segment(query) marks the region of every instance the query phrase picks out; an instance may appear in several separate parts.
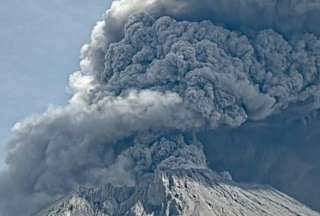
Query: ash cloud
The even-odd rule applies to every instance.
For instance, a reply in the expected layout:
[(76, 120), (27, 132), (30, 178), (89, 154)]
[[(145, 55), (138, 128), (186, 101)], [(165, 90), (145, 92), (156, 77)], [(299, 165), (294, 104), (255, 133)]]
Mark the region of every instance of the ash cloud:
[[(70, 86), (74, 94), (67, 106), (49, 109), (47, 113), (31, 117), (16, 125), (9, 145), (8, 170), (0, 175), (0, 212), (2, 216), (31, 215), (50, 203), (66, 195), (79, 185), (95, 185), (109, 182), (119, 184), (134, 185), (138, 174), (153, 169), (146, 157), (142, 165), (132, 160), (140, 155), (147, 157), (154, 150), (138, 144), (143, 140), (155, 139), (173, 133), (197, 134), (202, 142), (211, 168), (232, 171), (237, 179), (270, 184), (291, 194), (316, 208), (320, 208), (319, 195), (305, 196), (301, 191), (319, 191), (307, 185), (319, 178), (319, 160), (307, 160), (308, 152), (296, 154), (308, 141), (295, 142), (283, 139), (267, 142), (262, 141), (268, 137), (263, 131), (282, 131), (286, 128), (283, 124), (284, 119), (289, 122), (302, 121), (301, 136), (319, 137), (312, 130), (305, 129), (309, 122), (318, 122), (317, 112), (319, 105), (320, 40), (318, 36), (320, 29), (315, 23), (319, 19), (320, 4), (314, 1), (282, 0), (268, 1), (248, 0), (244, 1), (206, 0), (201, 2), (194, 0), (121, 0), (114, 1), (104, 18), (93, 30), (91, 43), (82, 48), (81, 71), (70, 76)], [(278, 148), (288, 156), (282, 172), (263, 166), (263, 162), (257, 159), (263, 145), (271, 144), (278, 147), (268, 149), (265, 162), (274, 166), (279, 162)], [(310, 168), (310, 172), (303, 174), (296, 185), (285, 185), (285, 181), (291, 181), (293, 164), (303, 169), (302, 164)], [(259, 178), (249, 177), (251, 167), (235, 167), (236, 162), (247, 160), (256, 165), (255, 170), (261, 169)], [(243, 142), (243, 146), (225, 137), (231, 130)], [(158, 144), (165, 153), (177, 144), (165, 141)], [(198, 153), (192, 156), (206, 166), (202, 153)], [(238, 150), (242, 147), (251, 150), (251, 155)], [(270, 181), (267, 175), (277, 175), (277, 181)], [(320, 152), (316, 144), (311, 142), (315, 152)], [(298, 130), (301, 124), (292, 127)], [(258, 139), (252, 132), (260, 134)], [(18, 209), (16, 203), (23, 203)], [(152, 148), (158, 148), (156, 143)]]
[(209, 20), (232, 29), (235, 29), (250, 33), (256, 31), (267, 29), (272, 29), (288, 37), (294, 34), (309, 33), (318, 35), (320, 32), (320, 28), (317, 24), (320, 17), (320, 3), (312, 0), (269, 0), (265, 1), (255, 0), (204, 0), (200, 2), (195, 0), (114, 0), (103, 21), (99, 22), (92, 34), (92, 43), (84, 47), (83, 52), (82, 71), (92, 73), (98, 73), (104, 68), (103, 64), (106, 49), (110, 43), (122, 40), (124, 27), (131, 15), (143, 12), (150, 14), (156, 19), (162, 16), (169, 16), (179, 20), (198, 21)]
[[(156, 20), (148, 15), (141, 15), (130, 18), (124, 30), (124, 38), (116, 43), (112, 43), (106, 51), (105, 69), (98, 77), (108, 91), (120, 94), (128, 88), (154, 89), (158, 91), (168, 91), (175, 92), (181, 96), (187, 109), (193, 111), (204, 123), (203, 128), (210, 129), (200, 135), (203, 141), (210, 164), (213, 169), (232, 170), (237, 180), (270, 184), (301, 200), (315, 208), (319, 208), (319, 190), (313, 188), (319, 178), (319, 162), (315, 159), (320, 150), (316, 142), (301, 139), (301, 137), (314, 137), (309, 139), (317, 139), (318, 135), (310, 129), (310, 122), (318, 122), (318, 115), (313, 114), (319, 109), (319, 39), (317, 35), (308, 33), (296, 35), (288, 39), (283, 35), (273, 30), (262, 30), (250, 35), (215, 25), (208, 21), (199, 22), (177, 21), (169, 17), (162, 17)], [(251, 129), (245, 130), (246, 126), (231, 130), (219, 129), (219, 133), (211, 129), (227, 126), (237, 128), (248, 121), (252, 124)], [(275, 114), (272, 121), (264, 120), (265, 127), (251, 121), (262, 120)], [(292, 133), (285, 130), (296, 131), (289, 139), (280, 137)], [(231, 140), (227, 137), (234, 131), (235, 136)], [(226, 138), (221, 138), (216, 134), (224, 133)], [(313, 153), (304, 149), (313, 149)], [(293, 181), (292, 177), (300, 180)], [(261, 134), (258, 138), (254, 134)], [(245, 151), (252, 151), (248, 155)], [(270, 130), (269, 134), (264, 132)]]
[(0, 185), (1, 197), (0, 207), (2, 215), (31, 215), (41, 208), (53, 201), (67, 194), (78, 185), (98, 183), (108, 179), (100, 179), (98, 173), (113, 163), (118, 154), (116, 148), (120, 149), (119, 141), (144, 131), (162, 131), (162, 128), (183, 130), (191, 122), (185, 122), (189, 113), (181, 107), (182, 99), (175, 93), (162, 93), (146, 90), (144, 91), (132, 91), (125, 96), (118, 97), (106, 96), (97, 103), (85, 106), (78, 103), (72, 103), (66, 107), (58, 108), (53, 108), (43, 115), (31, 117), (15, 125), (13, 138), (9, 144), (10, 150), (7, 159), (8, 171), (1, 175), (2, 184)]
[(113, 92), (120, 95), (130, 89), (150, 89), (162, 92), (168, 91), (177, 93), (183, 100), (186, 107), (198, 114), (198, 118), (204, 120), (206, 126), (213, 128), (226, 125), (236, 128), (248, 120), (261, 120), (273, 113), (277, 113), (298, 103), (307, 103), (310, 110), (318, 108), (319, 82), (319, 70), (320, 42), (317, 36), (310, 34), (306, 34), (287, 40), (281, 35), (272, 30), (265, 30), (258, 32), (253, 37), (248, 37), (244, 34), (215, 25), (209, 21), (197, 22), (177, 21), (169, 17), (162, 17), (156, 20), (149, 15), (139, 15), (130, 18), (124, 30), (124, 38), (119, 42), (110, 44), (106, 51), (105, 70), (99, 74), (99, 78), (108, 92)]

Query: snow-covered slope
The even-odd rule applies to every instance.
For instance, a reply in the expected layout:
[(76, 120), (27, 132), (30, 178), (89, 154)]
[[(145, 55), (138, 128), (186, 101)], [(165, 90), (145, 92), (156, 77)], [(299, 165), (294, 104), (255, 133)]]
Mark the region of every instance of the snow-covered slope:
[(92, 188), (80, 187), (78, 191), (59, 201), (39, 214), (39, 216), (142, 216), (169, 215), (200, 216), (236, 216), (241, 215), (250, 216), (320, 216), (320, 215), (291, 198), (272, 188), (266, 186), (246, 185), (238, 184), (232, 181), (229, 173), (216, 173), (207, 168), (201, 146), (197, 143), (187, 144), (181, 135), (174, 138), (162, 138), (151, 145), (139, 144), (126, 151), (121, 155), (136, 163), (134, 176), (137, 184), (130, 186), (116, 186), (115, 182)]

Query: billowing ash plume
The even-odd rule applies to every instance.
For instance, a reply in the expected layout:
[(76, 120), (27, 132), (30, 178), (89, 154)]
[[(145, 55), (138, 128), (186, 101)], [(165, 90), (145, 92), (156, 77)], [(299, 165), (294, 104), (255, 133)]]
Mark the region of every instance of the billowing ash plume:
[(314, 35), (304, 35), (288, 41), (276, 32), (269, 30), (259, 32), (250, 38), (240, 33), (230, 31), (214, 25), (208, 21), (192, 23), (188, 22), (178, 22), (168, 17), (162, 17), (155, 21), (149, 15), (130, 19), (126, 26), (124, 39), (117, 43), (111, 44), (106, 52), (105, 70), (99, 75), (107, 90), (116, 94), (120, 94), (130, 89), (150, 89), (163, 92), (168, 91), (177, 93), (182, 97), (186, 107), (196, 113), (210, 125), (216, 126), (220, 125), (239, 126), (248, 119), (256, 120), (265, 118), (273, 112), (286, 108), (289, 104), (309, 100), (313, 107), (318, 107), (317, 95), (319, 95), (319, 66), (320, 47), (315, 46), (320, 42)]
[[(213, 168), (230, 169), (241, 179), (270, 183), (265, 175), (275, 173), (267, 171), (271, 167), (256, 166), (264, 171), (261, 178), (251, 178), (237, 173), (248, 173), (251, 167), (233, 167), (238, 161), (242, 162), (247, 159), (253, 163), (261, 147), (258, 143), (266, 137), (254, 138), (250, 131), (246, 132), (247, 127), (258, 131), (261, 124), (272, 122), (264, 119), (271, 116), (278, 126), (284, 119), (291, 121), (310, 118), (317, 123), (317, 116), (311, 116), (319, 107), (320, 41), (318, 37), (320, 29), (316, 22), (320, 17), (320, 4), (314, 1), (282, 0), (269, 1), (247, 0), (243, 1), (207, 0), (201, 2), (194, 0), (122, 0), (114, 1), (104, 20), (98, 23), (93, 32), (91, 43), (82, 48), (81, 71), (72, 75), (69, 82), (74, 94), (67, 106), (49, 109), (45, 114), (29, 118), (15, 126), (7, 160), (8, 170), (0, 176), (0, 214), (4, 216), (30, 215), (53, 201), (62, 197), (79, 185), (93, 185), (107, 183), (135, 185), (135, 176), (153, 168), (147, 157), (154, 150), (137, 144), (143, 139), (154, 139), (166, 134), (193, 133), (200, 137)], [(282, 188), (320, 209), (319, 194), (308, 198), (298, 192), (299, 188), (310, 189), (305, 186), (320, 176), (318, 161), (307, 161), (301, 152), (299, 158), (311, 171), (305, 175), (308, 181), (301, 181), (296, 187), (286, 188), (282, 187), (291, 177), (279, 172), (279, 182), (272, 182), (274, 186)], [(293, 165), (301, 165), (294, 153), (303, 146), (304, 142), (293, 144), (272, 143), (282, 147), (291, 157), (283, 167), (287, 171)], [(230, 131), (234, 131), (252, 153), (245, 157), (245, 152), (240, 155), (238, 142), (225, 137)], [(191, 149), (188, 153), (179, 152), (199, 159), (202, 165), (207, 166), (199, 148)], [(164, 140), (160, 145), (164, 153), (172, 148), (177, 148), (176, 143)], [(271, 148), (265, 159), (265, 163), (273, 163), (280, 157), (271, 157), (276, 154)], [(143, 165), (137, 165), (133, 158), (144, 155)], [(302, 130), (301, 136), (309, 135), (309, 130)], [(231, 155), (224, 158), (218, 158), (225, 152)], [(315, 146), (314, 151), (319, 152), (319, 148)], [(270, 127), (273, 131), (279, 128)]]
[(272, 29), (287, 36), (294, 34), (307, 33), (320, 34), (320, 28), (317, 24), (319, 19), (320, 3), (316, 1), (308, 0), (270, 0), (266, 1), (254, 0), (204, 0), (200, 2), (196, 0), (115, 0), (107, 12), (104, 21), (99, 22), (92, 34), (92, 42), (83, 48), (83, 59), (81, 63), (83, 72), (94, 73), (99, 73), (104, 67), (104, 63), (105, 52), (110, 43), (121, 40), (123, 36), (123, 29), (130, 16), (142, 12), (146, 12), (152, 15), (156, 19), (162, 16), (169, 16), (179, 20), (197, 21), (210, 20), (224, 26), (234, 29), (249, 33), (253, 31), (268, 29)]
[[(173, 93), (162, 93), (146, 90), (141, 92), (131, 91), (127, 96), (119, 97), (105, 97), (94, 104), (88, 105), (72, 103), (66, 107), (51, 109), (46, 113), (40, 116), (34, 116), (15, 126), (14, 135), (10, 143), (10, 152), (7, 159), (9, 170), (4, 176), (10, 180), (1, 186), (1, 210), (8, 208), (11, 215), (31, 214), (34, 209), (60, 197), (74, 189), (77, 185), (97, 183), (108, 180), (100, 178), (106, 167), (112, 164), (122, 147), (118, 142), (139, 133), (175, 129), (183, 130), (189, 122), (185, 122), (189, 114), (181, 105), (181, 98)], [(16, 203), (20, 203), (21, 208), (16, 208)]]

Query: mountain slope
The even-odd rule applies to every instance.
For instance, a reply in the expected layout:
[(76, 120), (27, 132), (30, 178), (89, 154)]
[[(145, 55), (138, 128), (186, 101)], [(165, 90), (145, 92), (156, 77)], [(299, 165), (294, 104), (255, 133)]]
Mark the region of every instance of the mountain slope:
[(240, 215), (251, 216), (320, 216), (320, 215), (291, 198), (272, 188), (266, 186), (246, 185), (238, 184), (232, 181), (228, 173), (218, 174), (207, 168), (201, 145), (196, 141), (188, 145), (182, 136), (177, 136), (173, 138), (162, 138), (149, 144), (136, 144), (121, 155), (132, 162), (135, 172), (131, 175), (135, 176), (136, 184), (129, 186), (117, 186), (116, 182), (90, 188), (82, 187), (76, 192), (53, 205), (39, 214), (39, 216), (153, 216), (159, 215), (210, 216), (236, 216)]
[(319, 216), (319, 214), (309, 209), (298, 202), (278, 191), (269, 187), (244, 185), (237, 184), (231, 181), (222, 179), (212, 172), (208, 170), (171, 170), (164, 172), (158, 172), (150, 182), (147, 178), (143, 184), (136, 188), (132, 187), (114, 187), (111, 185), (88, 189), (83, 188), (63, 201), (61, 201), (41, 214), (41, 216), (110, 216), (120, 215), (145, 216), (157, 215), (214, 216), (236, 216), (241, 215), (252, 216)]

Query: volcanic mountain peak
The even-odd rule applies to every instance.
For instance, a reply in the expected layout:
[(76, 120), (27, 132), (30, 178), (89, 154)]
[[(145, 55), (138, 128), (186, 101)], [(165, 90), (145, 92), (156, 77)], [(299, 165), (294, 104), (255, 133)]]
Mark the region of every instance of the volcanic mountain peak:
[(177, 136), (173, 138), (161, 138), (150, 145), (142, 144), (136, 145), (121, 154), (135, 162), (135, 173), (130, 174), (136, 179), (136, 185), (130, 186), (126, 185), (116, 186), (114, 182), (96, 187), (80, 187), (78, 191), (59, 201), (51, 207), (42, 212), (38, 216), (157, 216), (173, 215), (196, 216), (236, 216), (240, 215), (253, 216), (319, 216), (319, 214), (306, 207), (297, 201), (270, 187), (266, 186), (237, 184), (233, 181), (228, 173), (216, 173), (207, 168), (201, 146), (196, 141), (188, 145), (182, 136)]
[(240, 215), (253, 216), (319, 216), (319, 214), (309, 209), (293, 199), (270, 187), (264, 186), (241, 185), (228, 180), (219, 179), (216, 174), (208, 170), (166, 170), (158, 173), (151, 177), (138, 187), (115, 187), (111, 185), (107, 185), (95, 188), (83, 188), (42, 213), (38, 216), (121, 216), (125, 215), (130, 216), (176, 215), (195, 216), (236, 216)]

